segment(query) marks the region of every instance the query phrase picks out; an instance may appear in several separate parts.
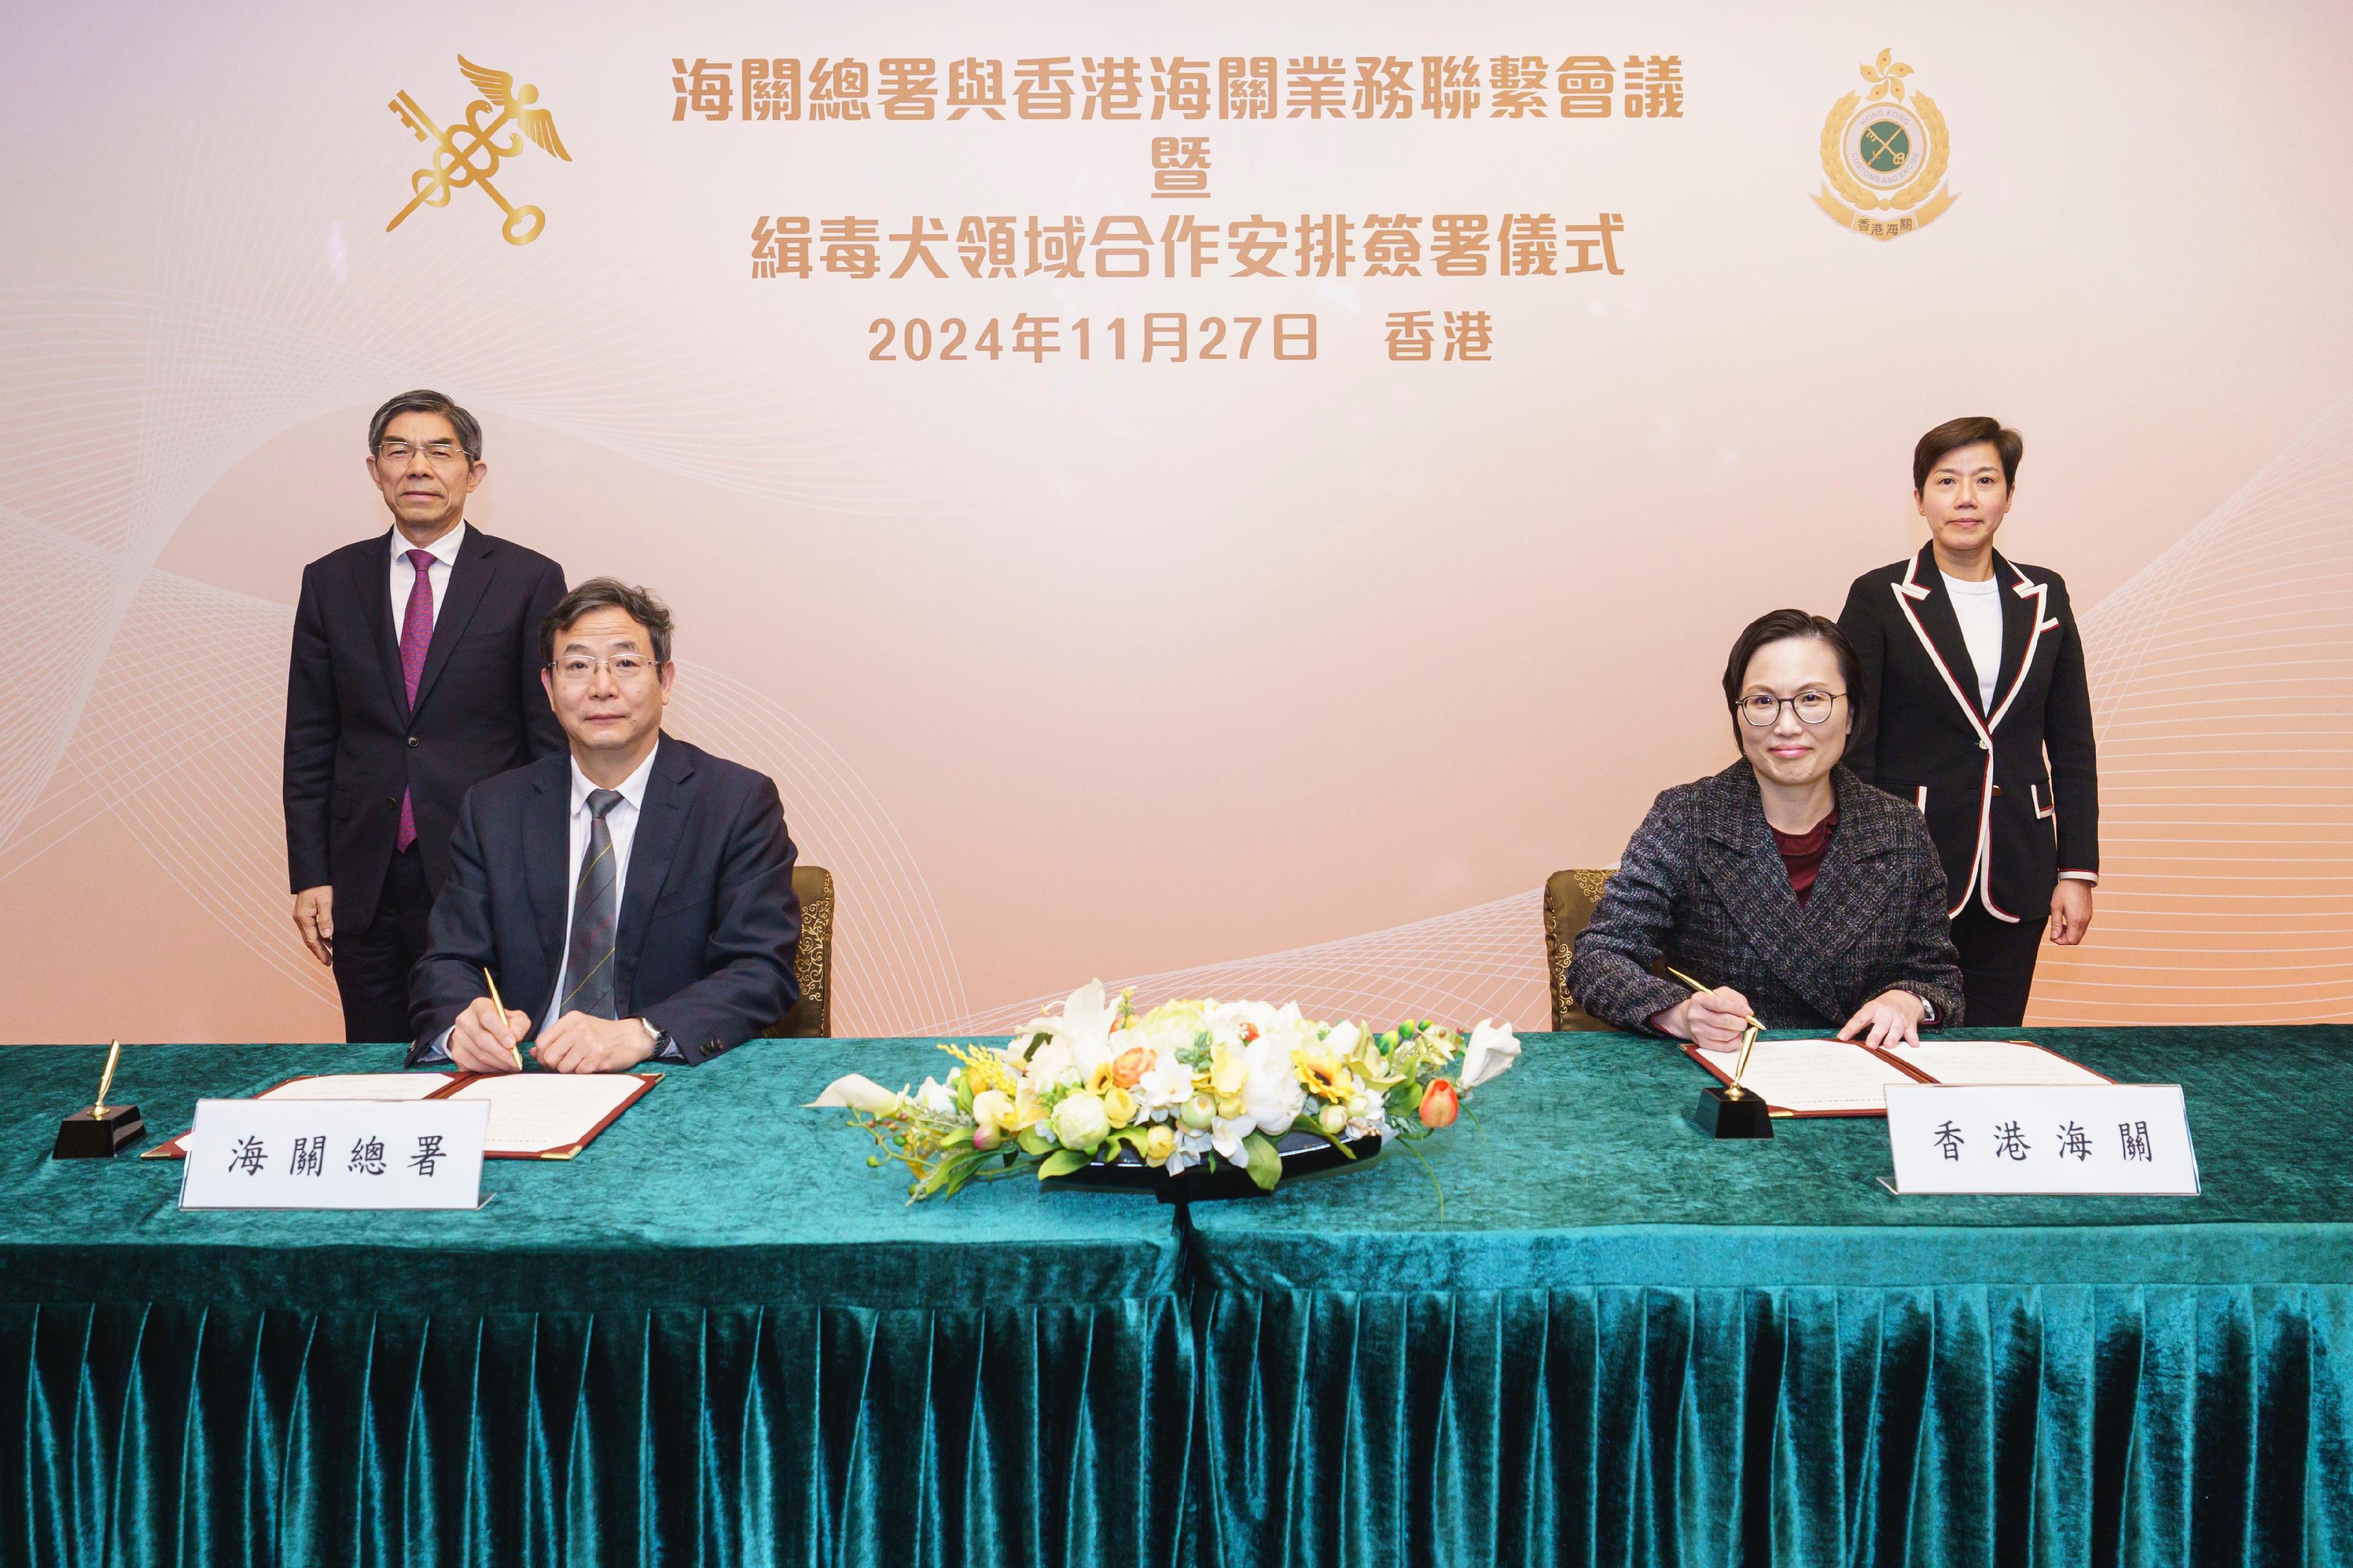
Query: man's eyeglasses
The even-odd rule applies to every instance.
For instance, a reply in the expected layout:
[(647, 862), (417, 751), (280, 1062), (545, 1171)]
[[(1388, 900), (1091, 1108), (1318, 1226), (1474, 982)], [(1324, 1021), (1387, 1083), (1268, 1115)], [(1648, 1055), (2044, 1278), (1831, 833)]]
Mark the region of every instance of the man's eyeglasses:
[(1736, 704), (1744, 721), (1753, 727), (1765, 728), (1776, 724), (1784, 705), (1791, 708), (1801, 723), (1810, 726), (1820, 725), (1830, 718), (1838, 700), (1847, 693), (1809, 689), (1790, 698), (1778, 698), (1761, 693), (1746, 696)]
[(578, 655), (568, 656), (547, 666), (558, 682), (570, 687), (588, 685), (600, 667), (609, 670), (617, 683), (630, 684), (646, 678), (656, 669), (658, 661), (648, 656), (638, 654), (625, 654), (605, 658), (597, 658)]
[(420, 445), (391, 439), (376, 447), (375, 457), (380, 463), (404, 466), (420, 452), (436, 467), (449, 467), (471, 461), (460, 445), (448, 441), (433, 441)]

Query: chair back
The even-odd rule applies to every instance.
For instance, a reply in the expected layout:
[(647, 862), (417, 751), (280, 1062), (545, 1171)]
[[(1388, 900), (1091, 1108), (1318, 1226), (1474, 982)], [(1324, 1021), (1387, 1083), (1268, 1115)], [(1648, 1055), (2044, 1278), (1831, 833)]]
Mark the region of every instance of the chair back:
[(831, 1037), (831, 951), (835, 909), (835, 886), (831, 872), (823, 867), (797, 865), (792, 872), (793, 889), (800, 905), (801, 927), (794, 961), (799, 996), (792, 1008), (769, 1031), (771, 1037)]
[(1556, 1031), (1604, 1030), (1609, 1027), (1587, 1013), (1570, 994), (1567, 979), (1576, 940), (1588, 922), (1613, 868), (1558, 869), (1546, 881), (1543, 908), (1553, 1029)]

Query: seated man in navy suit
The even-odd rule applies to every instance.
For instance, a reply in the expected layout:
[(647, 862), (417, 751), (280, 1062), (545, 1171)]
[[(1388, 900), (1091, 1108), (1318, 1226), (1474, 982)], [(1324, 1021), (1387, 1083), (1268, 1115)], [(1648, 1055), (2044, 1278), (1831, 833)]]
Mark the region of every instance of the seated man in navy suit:
[[(772, 779), (660, 732), (673, 678), (670, 614), (645, 590), (598, 577), (572, 589), (547, 616), (540, 635), (545, 688), (570, 749), (481, 783), (467, 793), (451, 841), (451, 874), (432, 908), (427, 950), (411, 975), (412, 1065), (444, 1061), (476, 1073), (516, 1070), (520, 1044), (537, 1027), (533, 1057), (554, 1071), (616, 1073), (650, 1058), (695, 1065), (765, 1031), (797, 1000), (794, 959), (801, 917), (790, 880), (795, 854)], [(487, 995), (486, 969), (511, 1009), (501, 1012)]]

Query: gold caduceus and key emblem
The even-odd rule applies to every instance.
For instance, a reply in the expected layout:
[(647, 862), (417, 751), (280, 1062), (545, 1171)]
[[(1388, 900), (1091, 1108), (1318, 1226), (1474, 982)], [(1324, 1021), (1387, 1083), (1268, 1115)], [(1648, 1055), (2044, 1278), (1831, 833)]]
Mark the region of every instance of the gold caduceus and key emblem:
[[(387, 224), (386, 232), (396, 228), (421, 205), (446, 206), (454, 189), (470, 185), (482, 190), (506, 216), (501, 230), (510, 245), (529, 245), (543, 231), (546, 216), (539, 206), (512, 205), (491, 182), (504, 161), (517, 156), (526, 137), (559, 160), (570, 161), (547, 110), (532, 107), (538, 98), (537, 88), (527, 83), (518, 88), (512, 73), (483, 68), (459, 56), (459, 69), (483, 96), (467, 106), (464, 121), (447, 129), (434, 123), (406, 91), (400, 91), (388, 106), (419, 140), (434, 149), (430, 165), (413, 172), (413, 197)], [(497, 138), (512, 123), (514, 129), (502, 142)]]

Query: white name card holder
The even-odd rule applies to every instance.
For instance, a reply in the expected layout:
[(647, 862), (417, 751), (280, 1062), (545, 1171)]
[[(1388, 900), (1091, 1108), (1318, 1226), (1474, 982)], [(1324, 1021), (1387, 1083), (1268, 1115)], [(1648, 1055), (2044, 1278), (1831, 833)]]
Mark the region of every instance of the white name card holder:
[(2104, 1084), (2079, 1086), (1888, 1086), (1884, 1096), (1895, 1179), (1881, 1183), (1898, 1194), (1955, 1194), (2197, 1195), (2200, 1181), (2179, 1085)]
[(480, 1180), (490, 1107), (482, 1102), (209, 1100), (198, 1101), (192, 1132), (187, 1133), (180, 1205), (184, 1209), (232, 1208), (367, 1210), (414, 1209), (475, 1209), (482, 1205)]

